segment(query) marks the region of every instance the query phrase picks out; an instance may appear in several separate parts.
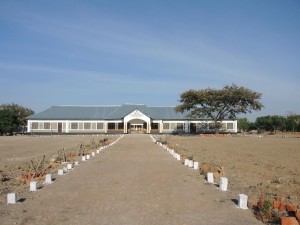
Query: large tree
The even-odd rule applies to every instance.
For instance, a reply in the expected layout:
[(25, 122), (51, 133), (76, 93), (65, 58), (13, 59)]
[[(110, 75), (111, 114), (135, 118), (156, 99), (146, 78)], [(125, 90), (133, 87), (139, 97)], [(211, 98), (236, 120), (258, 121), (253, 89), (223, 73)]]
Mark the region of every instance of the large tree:
[(4, 104), (0, 105), (0, 109), (6, 109), (10, 110), (16, 114), (18, 122), (18, 126), (26, 126), (27, 124), (27, 117), (35, 113), (34, 112), (32, 109), (24, 107), (20, 105), (13, 103), (11, 104)]
[(300, 131), (300, 115), (299, 115), (292, 113), (288, 113), (287, 118), (287, 128), (288, 130), (293, 132)]
[(288, 121), (286, 117), (277, 115), (271, 115), (273, 116), (267, 115), (269, 116), (265, 116), (256, 118), (256, 123), (255, 121), (257, 128), (261, 131), (268, 131), (272, 132), (281, 131), (286, 131)]
[(34, 111), (30, 109), (17, 104), (11, 103), (13, 104), (4, 104), (0, 105), (0, 135), (2, 135), (8, 133), (12, 134), (12, 133), (17, 131), (19, 130), (23, 130), (24, 128), (27, 124), (27, 117), (33, 114), (35, 112)]
[(237, 115), (242, 113), (243, 114), (250, 113), (254, 110), (260, 110), (264, 107), (260, 100), (262, 95), (261, 93), (256, 92), (244, 87), (240, 87), (234, 84), (230, 85), (232, 86), (227, 85), (220, 89), (214, 89), (210, 88), (197, 90), (192, 89), (185, 92), (180, 95), (180, 100), (181, 104), (177, 106), (175, 110), (178, 112), (182, 112), (186, 111), (189, 112), (189, 118), (207, 118), (213, 120), (216, 128), (216, 132), (218, 132), (220, 126), (219, 123), (226, 119), (236, 119)]
[(0, 109), (0, 135), (7, 134), (11, 134), (17, 129), (18, 125), (17, 115), (12, 111), (8, 109)]

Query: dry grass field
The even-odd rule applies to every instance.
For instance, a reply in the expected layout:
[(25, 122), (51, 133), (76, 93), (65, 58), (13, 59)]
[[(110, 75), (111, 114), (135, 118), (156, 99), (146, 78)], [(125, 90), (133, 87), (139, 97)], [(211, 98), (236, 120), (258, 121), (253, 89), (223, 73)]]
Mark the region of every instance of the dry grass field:
[[(217, 167), (222, 166), (225, 168), (225, 175), (229, 181), (229, 191), (236, 196), (242, 193), (249, 196), (250, 203), (256, 204), (261, 195), (266, 199), (272, 201), (277, 198), (289, 203), (300, 205), (300, 169), (299, 165), (300, 155), (300, 134), (278, 134), (276, 135), (260, 135), (244, 136), (240, 135), (224, 136), (182, 136), (158, 135), (154, 138), (158, 140), (165, 141), (178, 152), (186, 156), (190, 156), (201, 164), (207, 163), (208, 165)], [(39, 162), (45, 154), (45, 159), (48, 163), (59, 155), (58, 151), (64, 149), (66, 154), (78, 153), (81, 144), (88, 146), (92, 143), (98, 143), (105, 138), (109, 138), (111, 142), (117, 138), (117, 136), (77, 135), (75, 136), (22, 136), (0, 137), (0, 179), (2, 179), (0, 183), (0, 215), (6, 215), (6, 194), (13, 191), (19, 193), (28, 192), (28, 183), (22, 183), (19, 178), (31, 169), (31, 161)]]
[[(10, 192), (21, 192), (28, 189), (28, 183), (20, 182), (20, 178), (24, 177), (25, 174), (33, 170), (31, 161), (36, 165), (38, 165), (45, 155), (45, 161), (42, 166), (44, 168), (51, 165), (49, 172), (53, 171), (55, 163), (50, 163), (55, 159), (57, 159), (58, 155), (63, 153), (67, 156), (77, 154), (79, 153), (80, 145), (87, 146), (91, 145), (91, 143), (99, 144), (99, 142), (105, 138), (109, 139), (111, 141), (116, 139), (117, 137), (113, 136), (97, 135), (76, 135), (68, 136), (64, 135), (60, 136), (55, 135), (51, 136), (4, 136), (0, 137), (0, 206), (5, 204), (6, 202), (6, 194)], [(0, 208), (0, 214), (5, 212), (2, 211), (3, 207)]]
[(229, 190), (238, 193), (243, 193), (249, 196), (251, 202), (256, 203), (258, 198), (263, 194), (265, 198), (272, 199), (281, 197), (287, 202), (300, 205), (300, 169), (299, 165), (300, 159), (300, 134), (278, 134), (276, 135), (259, 135), (247, 136), (237, 135), (220, 137), (206, 136), (202, 137), (198, 136), (160, 136), (161, 140), (166, 141), (181, 154), (188, 156), (193, 156), (193, 159), (201, 164), (206, 163), (212, 166), (224, 166), (225, 170), (225, 174), (229, 181)]
[[(46, 225), (53, 224), (63, 225), (74, 224), (111, 224), (128, 224), (132, 225), (145, 224), (150, 225), (165, 224), (180, 225), (184, 224), (195, 225), (247, 225), (251, 224), (258, 225), (263, 223), (256, 220), (250, 210), (238, 209), (233, 201), (237, 197), (230, 192), (221, 192), (212, 185), (206, 184), (198, 171), (186, 168), (178, 161), (173, 159), (164, 149), (153, 142), (149, 135), (137, 134), (130, 134), (123, 137), (115, 144), (86, 162), (82, 162), (71, 171), (67, 172), (64, 177), (53, 173), (54, 184), (49, 185), (39, 183), (43, 187), (36, 192), (29, 192), (28, 183), (26, 190), (18, 195), (21, 200), (16, 204), (0, 205), (5, 211), (0, 217), (0, 224)], [(39, 142), (37, 137), (32, 143)]]

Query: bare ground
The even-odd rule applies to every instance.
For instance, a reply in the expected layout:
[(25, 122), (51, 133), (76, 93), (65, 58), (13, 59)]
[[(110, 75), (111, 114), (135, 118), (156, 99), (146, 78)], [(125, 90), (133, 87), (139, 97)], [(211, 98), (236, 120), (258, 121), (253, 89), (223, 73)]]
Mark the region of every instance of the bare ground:
[[(36, 193), (22, 192), (18, 196), (24, 201), (14, 205), (1, 205), (7, 210), (0, 217), (1, 224), (225, 224), (238, 225), (261, 224), (261, 222), (257, 221), (249, 210), (242, 210), (237, 208), (234, 201), (237, 197), (235, 191), (221, 192), (214, 185), (206, 184), (203, 178), (198, 172), (183, 166), (159, 147), (153, 143), (148, 135), (127, 135), (116, 144), (103, 153), (80, 165), (66, 176), (57, 176), (53, 173), (56, 179), (53, 184), (46, 185)], [(30, 147), (26, 149), (38, 148), (34, 147), (39, 141), (35, 140), (27, 143)], [(24, 153), (23, 147), (23, 157), (31, 157), (38, 153), (34, 152)], [(182, 145), (178, 142), (185, 140), (180, 137), (175, 139), (177, 144)], [(24, 145), (20, 145), (17, 149), (10, 148), (11, 152), (20, 151), (19, 147)], [(7, 159), (13, 158), (3, 151), (1, 147), (1, 154), (8, 155)], [(51, 141), (45, 137), (45, 143)], [(195, 143), (199, 140), (194, 139)]]
[[(78, 153), (80, 145), (88, 146), (92, 143), (98, 143), (105, 138), (112, 140), (116, 139), (116, 136), (94, 135), (84, 135), (60, 136), (54, 135), (52, 136), (12, 136), (0, 137), (0, 214), (5, 213), (5, 208), (2, 207), (6, 200), (6, 194), (15, 191), (20, 192), (27, 191), (28, 184), (23, 184), (20, 180), (22, 176), (32, 169), (31, 161), (37, 164), (45, 157), (45, 165), (49, 165), (52, 160), (57, 158), (59, 153), (63, 151), (65, 154)], [(56, 168), (53, 168), (50, 172)]]
[(300, 206), (300, 169), (299, 165), (300, 155), (300, 134), (279, 134), (277, 135), (226, 136), (222, 137), (196, 136), (185, 137), (181, 136), (160, 136), (162, 140), (166, 141), (179, 152), (188, 155), (193, 156), (194, 160), (214, 166), (224, 166), (226, 176), (229, 180), (229, 189), (235, 193), (243, 193), (248, 195), (253, 203), (257, 203), (258, 198), (263, 194), (267, 198), (272, 199), (281, 197), (288, 203), (292, 203)]

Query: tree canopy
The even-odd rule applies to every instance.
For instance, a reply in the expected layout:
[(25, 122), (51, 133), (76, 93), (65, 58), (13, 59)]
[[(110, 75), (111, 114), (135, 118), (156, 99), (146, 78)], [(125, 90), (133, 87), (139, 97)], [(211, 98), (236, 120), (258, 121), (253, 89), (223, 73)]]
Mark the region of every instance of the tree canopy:
[(217, 128), (217, 123), (222, 121), (225, 119), (236, 119), (237, 115), (243, 113), (243, 114), (250, 113), (255, 110), (260, 110), (264, 107), (260, 100), (262, 95), (261, 93), (256, 92), (244, 87), (240, 87), (234, 84), (230, 85), (226, 85), (221, 89), (215, 89), (209, 88), (205, 89), (197, 90), (192, 89), (185, 92), (180, 95), (180, 100), (181, 104), (177, 106), (175, 110), (178, 112), (182, 112), (186, 111), (189, 112), (189, 118), (205, 118), (210, 119), (214, 121)]
[(18, 123), (17, 116), (13, 111), (7, 109), (4, 109), (0, 110), (0, 135), (7, 134), (5, 133), (10, 133), (10, 134), (18, 127)]
[(12, 103), (14, 104), (4, 104), (0, 105), (0, 134), (3, 135), (3, 134), (8, 133), (12, 134), (12, 132), (16, 131), (18, 128), (22, 126), (26, 126), (27, 122), (26, 118), (34, 113), (34, 111), (30, 109), (17, 104)]

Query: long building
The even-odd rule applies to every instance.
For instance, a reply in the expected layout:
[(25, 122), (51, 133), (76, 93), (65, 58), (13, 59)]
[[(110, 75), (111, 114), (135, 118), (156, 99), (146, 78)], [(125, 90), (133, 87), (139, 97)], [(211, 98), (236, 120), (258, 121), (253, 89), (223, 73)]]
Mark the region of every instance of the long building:
[[(175, 112), (174, 107), (156, 106), (148, 106), (140, 104), (125, 104), (113, 106), (54, 106), (40, 113), (28, 117), (28, 132), (33, 133), (70, 134), (74, 134), (91, 133), (95, 134), (100, 133), (106, 134), (115, 133), (154, 133), (158, 134), (167, 133), (203, 133), (212, 131), (214, 125), (213, 121), (203, 118), (195, 120), (188, 119), (187, 113), (179, 113)], [(228, 133), (237, 133), (237, 120), (223, 120), (221, 131)]]

